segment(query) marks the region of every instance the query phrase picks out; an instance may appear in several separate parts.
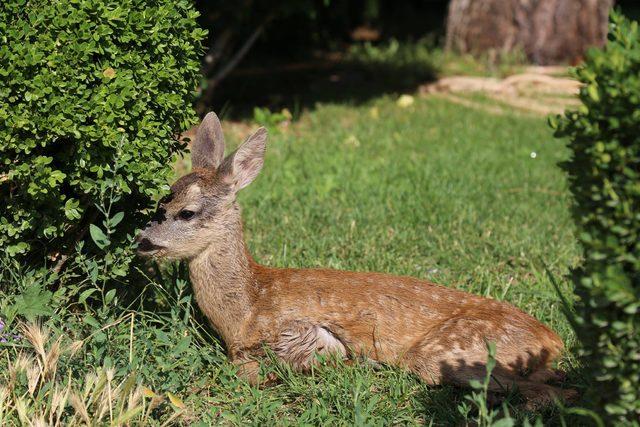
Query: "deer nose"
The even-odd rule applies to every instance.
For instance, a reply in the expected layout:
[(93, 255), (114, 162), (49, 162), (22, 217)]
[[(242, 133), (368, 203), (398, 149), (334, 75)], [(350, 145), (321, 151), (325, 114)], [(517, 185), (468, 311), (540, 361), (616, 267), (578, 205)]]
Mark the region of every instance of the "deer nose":
[(137, 250), (140, 252), (147, 252), (153, 250), (155, 245), (153, 245), (151, 241), (148, 238), (142, 237), (138, 235), (135, 240), (135, 243), (137, 243)]

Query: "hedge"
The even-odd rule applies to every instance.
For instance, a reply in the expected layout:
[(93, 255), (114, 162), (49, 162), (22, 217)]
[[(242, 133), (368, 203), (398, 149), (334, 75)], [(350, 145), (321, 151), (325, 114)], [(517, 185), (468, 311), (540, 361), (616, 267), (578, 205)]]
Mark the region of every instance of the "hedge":
[(630, 425), (640, 420), (640, 143), (640, 35), (637, 22), (629, 21), (617, 13), (612, 13), (607, 45), (601, 50), (591, 50), (583, 64), (575, 70), (575, 75), (584, 85), (580, 92), (581, 106), (577, 111), (569, 111), (551, 121), (557, 137), (568, 137), (573, 156), (565, 165), (575, 202), (573, 211), (579, 230), (578, 237), (583, 249), (584, 260), (581, 266), (572, 272), (577, 297), (577, 334), (582, 343), (582, 357), (585, 374), (593, 381), (586, 394), (597, 410), (611, 423)]
[[(199, 78), (201, 42), (207, 33), (196, 26), (197, 13), (188, 0), (6, 0), (0, 3), (0, 196), (0, 250), (13, 259), (32, 266), (54, 268), (78, 247), (103, 257), (115, 256), (130, 257), (130, 237), (144, 219), (144, 212), (166, 191), (173, 158), (186, 147), (175, 137), (195, 122), (192, 106)], [(113, 274), (125, 275), (122, 265)]]

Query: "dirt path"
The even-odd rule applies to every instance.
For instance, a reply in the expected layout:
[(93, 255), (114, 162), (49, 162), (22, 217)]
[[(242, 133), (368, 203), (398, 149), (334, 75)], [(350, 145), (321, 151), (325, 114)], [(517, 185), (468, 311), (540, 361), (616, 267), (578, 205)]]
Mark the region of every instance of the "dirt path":
[[(480, 109), (493, 114), (502, 115), (510, 114), (543, 115), (561, 113), (566, 109), (579, 105), (577, 94), (579, 93), (580, 83), (562, 75), (564, 68), (560, 67), (528, 67), (524, 73), (513, 75), (503, 79), (484, 77), (461, 76), (447, 77), (421, 87), (419, 92), (424, 96), (437, 96), (466, 107)], [(488, 98), (487, 102), (482, 99), (478, 99), (478, 95)]]

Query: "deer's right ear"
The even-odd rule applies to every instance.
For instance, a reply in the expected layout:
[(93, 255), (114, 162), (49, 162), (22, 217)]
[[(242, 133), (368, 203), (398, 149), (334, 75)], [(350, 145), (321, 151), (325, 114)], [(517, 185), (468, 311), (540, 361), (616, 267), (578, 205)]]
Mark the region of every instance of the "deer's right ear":
[(191, 151), (192, 168), (197, 168), (216, 169), (222, 163), (225, 148), (224, 137), (220, 121), (214, 112), (210, 112), (205, 117), (198, 128), (195, 140), (192, 144)]

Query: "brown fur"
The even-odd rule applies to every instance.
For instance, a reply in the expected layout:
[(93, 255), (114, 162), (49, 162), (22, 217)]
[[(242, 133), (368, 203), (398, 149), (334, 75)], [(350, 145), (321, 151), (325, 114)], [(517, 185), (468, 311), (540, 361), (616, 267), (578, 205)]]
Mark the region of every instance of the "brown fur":
[[(240, 210), (235, 200), (235, 193), (254, 179), (261, 167), (267, 133), (259, 131), (226, 159), (210, 158), (197, 162), (221, 165), (213, 170), (197, 169), (174, 184), (171, 199), (161, 206), (162, 216), (139, 234), (141, 252), (146, 255), (188, 259), (195, 297), (201, 309), (226, 343), (230, 358), (240, 367), (239, 372), (254, 383), (258, 381), (258, 360), (266, 346), (295, 369), (306, 371), (316, 360), (316, 354), (334, 353), (346, 359), (363, 358), (382, 363), (397, 365), (413, 371), (429, 384), (453, 384), (467, 387), (469, 380), (482, 378), (486, 375), (487, 341), (496, 342), (497, 364), (490, 387), (494, 391), (505, 391), (515, 386), (535, 405), (548, 403), (554, 398), (568, 397), (573, 391), (564, 391), (542, 383), (554, 377), (551, 364), (561, 353), (563, 345), (559, 337), (539, 321), (509, 304), (459, 291), (414, 278), (375, 273), (361, 273), (320, 269), (276, 269), (257, 264), (248, 252), (243, 239)], [(209, 114), (201, 126), (214, 127), (202, 135), (221, 135), (217, 118)], [(191, 220), (180, 220), (181, 211), (187, 208), (198, 212)], [(206, 140), (209, 147), (223, 142)]]

